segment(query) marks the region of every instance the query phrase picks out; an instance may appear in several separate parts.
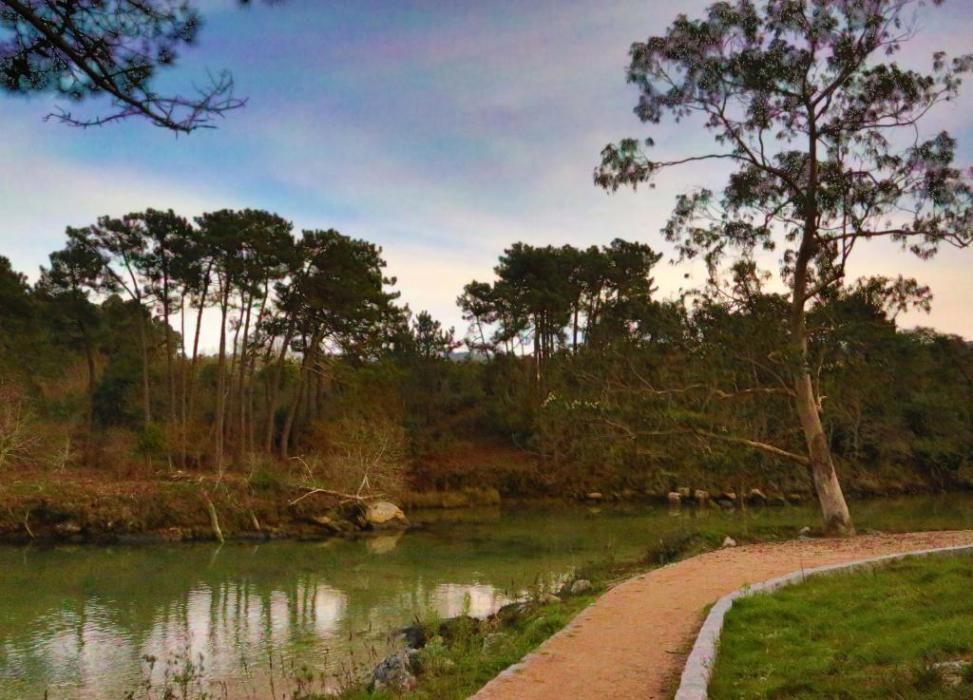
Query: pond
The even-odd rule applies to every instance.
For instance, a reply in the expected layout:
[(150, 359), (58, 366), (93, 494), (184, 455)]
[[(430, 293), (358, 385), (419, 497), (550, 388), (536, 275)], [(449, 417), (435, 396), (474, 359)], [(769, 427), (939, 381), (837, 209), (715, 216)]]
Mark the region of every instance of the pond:
[[(277, 671), (293, 675), (304, 666), (333, 686), (373, 665), (394, 643), (392, 631), (419, 617), (484, 616), (533, 591), (554, 590), (581, 564), (609, 560), (635, 560), (667, 534), (694, 529), (795, 533), (801, 526), (818, 524), (813, 508), (775, 508), (730, 513), (685, 509), (676, 515), (661, 507), (631, 505), (594, 508), (561, 505), (511, 510), (483, 510), (413, 514), (422, 529), (355, 540), (142, 546), (0, 548), (0, 698), (124, 698), (129, 691), (141, 698), (147, 681), (158, 687), (167, 672), (185, 671), (187, 659), (194, 664), (189, 675), (219, 697), (265, 697)], [(852, 505), (859, 528), (887, 530), (973, 528), (973, 495), (876, 500)], [(145, 657), (158, 659), (151, 668)]]

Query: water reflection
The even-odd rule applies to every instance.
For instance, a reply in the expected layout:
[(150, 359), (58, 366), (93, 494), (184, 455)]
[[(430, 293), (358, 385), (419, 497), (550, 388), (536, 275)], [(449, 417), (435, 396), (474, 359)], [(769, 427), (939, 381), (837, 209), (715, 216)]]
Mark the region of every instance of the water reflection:
[[(369, 666), (390, 647), (390, 631), (432, 611), (441, 618), (464, 614), (484, 617), (527, 592), (555, 589), (576, 566), (608, 557), (635, 558), (667, 533), (700, 525), (717, 529), (725, 519), (754, 528), (814, 524), (816, 515), (808, 508), (738, 514), (709, 511), (701, 519), (688, 510), (671, 516), (665, 508), (604, 508), (598, 513), (584, 508), (535, 513), (463, 513), (454, 521), (439, 522), (422, 531), (378, 536), (367, 540), (253, 545), (26, 549), (0, 548), (0, 698), (69, 698), (120, 698), (144, 681), (148, 667), (142, 657), (157, 657), (150, 679), (158, 685), (166, 671), (165, 660), (178, 656), (203, 661), (205, 682), (226, 683), (231, 697), (265, 697), (268, 664), (309, 667), (314, 673), (342, 674), (353, 665)], [(855, 506), (859, 527), (885, 528), (891, 517), (935, 527), (973, 526), (973, 500), (955, 498)]]

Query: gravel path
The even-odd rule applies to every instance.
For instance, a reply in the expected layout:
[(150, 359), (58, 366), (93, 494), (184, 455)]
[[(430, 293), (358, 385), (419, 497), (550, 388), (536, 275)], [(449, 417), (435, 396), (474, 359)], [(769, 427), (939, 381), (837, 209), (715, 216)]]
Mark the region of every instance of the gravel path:
[(561, 631), (523, 661), (491, 681), (474, 696), (477, 700), (561, 700), (611, 698), (661, 699), (670, 697), (702, 620), (705, 607), (730, 591), (804, 568), (835, 564), (889, 554), (973, 543), (973, 530), (889, 535), (871, 535), (845, 539), (823, 539), (752, 545), (721, 549), (643, 574), (612, 588)]

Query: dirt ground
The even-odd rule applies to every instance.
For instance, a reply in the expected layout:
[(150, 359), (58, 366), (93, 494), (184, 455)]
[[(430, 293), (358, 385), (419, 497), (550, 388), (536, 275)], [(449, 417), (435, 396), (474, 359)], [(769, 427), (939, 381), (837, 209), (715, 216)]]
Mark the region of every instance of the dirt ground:
[(477, 700), (512, 700), (630, 698), (670, 698), (704, 615), (705, 607), (733, 590), (798, 570), (902, 552), (973, 543), (973, 531), (861, 536), (845, 540), (827, 539), (751, 545), (721, 549), (643, 574), (613, 588), (521, 663), (499, 675), (474, 696)]

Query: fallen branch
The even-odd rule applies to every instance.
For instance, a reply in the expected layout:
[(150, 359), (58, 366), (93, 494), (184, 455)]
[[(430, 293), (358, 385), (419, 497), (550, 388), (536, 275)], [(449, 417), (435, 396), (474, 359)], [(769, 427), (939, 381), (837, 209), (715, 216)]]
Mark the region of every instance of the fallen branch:
[(382, 498), (385, 494), (378, 494), (363, 496), (354, 494), (350, 494), (321, 488), (313, 488), (294, 500), (288, 503), (292, 506), (310, 496), (317, 494), (323, 494), (341, 498), (340, 504), (351, 502), (360, 502)]

